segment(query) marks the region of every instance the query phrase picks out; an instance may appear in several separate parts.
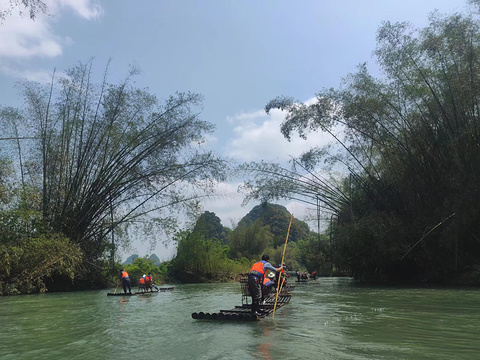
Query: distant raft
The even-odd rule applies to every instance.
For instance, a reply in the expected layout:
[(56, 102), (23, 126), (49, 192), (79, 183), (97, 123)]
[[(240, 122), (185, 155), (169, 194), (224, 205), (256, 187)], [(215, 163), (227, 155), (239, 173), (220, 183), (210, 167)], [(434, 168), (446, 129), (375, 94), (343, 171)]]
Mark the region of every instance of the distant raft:
[[(219, 310), (219, 312), (212, 313), (206, 312), (195, 312), (191, 315), (193, 319), (202, 320), (231, 321), (257, 321), (273, 313), (275, 306), (276, 293), (274, 289), (270, 294), (266, 296), (263, 302), (259, 304), (259, 308), (258, 311), (260, 315), (253, 314), (251, 310), (251, 304), (248, 304), (250, 296), (247, 285), (247, 278), (242, 278), (240, 282), (242, 289), (242, 305), (230, 310)], [(277, 300), (276, 309), (280, 308), (287, 304), (290, 301), (291, 297), (290, 291), (294, 291), (294, 285), (287, 284), (280, 292)]]
[(107, 293), (107, 296), (128, 296), (143, 295), (147, 295), (156, 294), (160, 292), (163, 292), (170, 291), (174, 290), (174, 287), (166, 287), (162, 288), (158, 288), (158, 290), (154, 290), (153, 292), (141, 292), (125, 293), (121, 292), (113, 293)]

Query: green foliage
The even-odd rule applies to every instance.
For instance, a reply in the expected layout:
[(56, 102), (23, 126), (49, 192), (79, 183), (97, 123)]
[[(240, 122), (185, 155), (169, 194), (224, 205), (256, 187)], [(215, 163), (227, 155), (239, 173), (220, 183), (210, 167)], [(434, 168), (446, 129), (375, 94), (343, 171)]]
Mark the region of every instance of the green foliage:
[[(47, 121), (38, 129), (55, 135), (49, 137), (48, 147), (44, 147), (43, 156), (47, 162), (43, 176), (49, 185), (43, 195), (48, 201), (44, 200), (44, 213), (54, 228), (58, 228), (89, 249), (89, 241), (96, 241), (95, 248), (103, 248), (102, 241), (117, 226), (152, 210), (147, 200), (156, 199), (162, 205), (158, 209), (182, 204), (188, 196), (184, 189), (175, 187), (178, 182), (194, 182), (198, 178), (216, 179), (220, 174), (219, 170), (220, 162), (209, 154), (190, 151), (195, 142), (203, 140), (203, 134), (212, 131), (211, 124), (199, 120), (194, 109), (201, 104), (201, 96), (194, 94), (176, 94), (160, 104), (152, 94), (130, 87), (130, 78), (137, 74), (134, 68), (124, 82), (118, 85), (103, 83), (106, 92), (96, 92), (96, 88), (84, 81), (90, 67), (86, 64), (68, 70), (71, 81), (59, 80), (63, 91), (58, 94), (58, 108), (44, 114)], [(32, 108), (38, 109), (50, 99), (32, 95), (31, 89), (27, 89), (29, 103)], [(79, 109), (76, 101), (85, 93), (87, 97)], [(113, 224), (104, 224), (114, 210)], [(59, 111), (63, 122), (52, 122)], [(72, 112), (65, 113), (63, 109), (72, 107)], [(126, 212), (117, 211), (121, 207), (126, 207)]]
[(9, 178), (13, 172), (12, 165), (10, 161), (8, 159), (4, 158), (0, 158), (0, 203), (6, 204), (9, 200), (10, 190)]
[(7, 244), (13, 244), (21, 241), (25, 241), (33, 237), (37, 236), (45, 231), (45, 225), (40, 212), (37, 210), (40, 198), (37, 192), (32, 189), (27, 188), (22, 191), (15, 188), (11, 192), (11, 200), (0, 212), (0, 243)]
[(312, 235), (307, 238), (307, 239), (299, 241), (298, 244), (297, 257), (299, 264), (304, 265), (305, 269), (309, 272), (317, 271), (317, 273), (322, 274), (326, 274), (330, 275), (330, 262), (327, 258), (328, 250), (327, 239), (323, 234), (319, 240), (317, 235)]
[(19, 188), (9, 187), (9, 194), (0, 210), (0, 295), (9, 295), (27, 293), (43, 292), (47, 291), (47, 282), (51, 282), (53, 278), (59, 276), (73, 280), (83, 259), (82, 253), (79, 247), (61, 234), (49, 232), (46, 228), (40, 211), (38, 211), (40, 200), (38, 192), (28, 187)]
[(144, 258), (139, 257), (134, 260), (132, 264), (128, 265), (125, 266), (126, 271), (133, 276), (137, 278), (141, 277), (144, 274), (152, 273), (158, 269), (158, 267), (154, 266), (152, 261)]
[(124, 266), (125, 269), (128, 273), (132, 280), (134, 284), (145, 274), (151, 274), (153, 278), (154, 283), (158, 284), (162, 283), (165, 279), (167, 270), (166, 269), (166, 265), (155, 266), (152, 260), (145, 258), (137, 257), (139, 258), (134, 259), (132, 263)]
[(158, 267), (157, 271), (157, 275), (160, 281), (154, 279), (154, 282), (157, 283), (163, 282), (167, 280), (168, 279), (171, 266), (171, 262), (169, 261), (164, 261), (166, 262), (162, 262)]
[(260, 258), (267, 248), (270, 245), (274, 243), (274, 235), (270, 232), (270, 228), (268, 225), (264, 225), (259, 219), (250, 225), (244, 224), (237, 226), (229, 235), (228, 243), (229, 245), (231, 257), (237, 259), (244, 257), (249, 259)]
[(177, 243), (177, 254), (171, 263), (173, 274), (179, 279), (185, 282), (196, 282), (200, 279), (214, 280), (219, 278), (229, 278), (232, 273), (232, 262), (227, 258), (228, 248), (215, 239), (207, 239), (198, 232), (184, 231), (177, 233), (175, 240)]
[(23, 240), (15, 244), (10, 243), (6, 244), (4, 243), (0, 244), (0, 251), (2, 255), (2, 260), (0, 263), (0, 295), (8, 295), (20, 293), (43, 292), (47, 291), (45, 283), (50, 278), (55, 275), (67, 276), (72, 279), (74, 278), (77, 266), (82, 263), (82, 254), (79, 247), (63, 236), (58, 234), (46, 234), (37, 237)]
[[(232, 237), (239, 236), (239, 231), (228, 232), (220, 223), (220, 219), (213, 213), (205, 212), (197, 221), (192, 231), (183, 231), (176, 234), (175, 240), (177, 244), (177, 255), (165, 269), (169, 277), (184, 282), (189, 282), (231, 280), (241, 273), (245, 273), (250, 269), (251, 261), (240, 254), (241, 251), (233, 250), (238, 255), (235, 260), (229, 257), (235, 244), (230, 241)], [(271, 238), (271, 234), (270, 237), (261, 237), (259, 238), (263, 245), (258, 245), (263, 249)], [(228, 234), (229, 246), (224, 245), (226, 233)], [(266, 228), (262, 228), (262, 234), (269, 230)]]
[[(305, 267), (302, 263), (302, 259), (299, 258), (299, 251), (298, 244), (293, 242), (288, 242), (286, 250), (285, 249), (284, 265), (287, 266), (288, 270), (296, 269), (300, 267)], [(275, 248), (270, 247), (265, 250), (265, 254), (268, 254), (270, 258), (269, 262), (275, 267), (281, 263), (283, 255), (284, 246), (279, 246)], [(257, 259), (260, 260), (260, 257)]]
[(360, 277), (398, 279), (400, 273), (403, 279), (449, 281), (462, 271), (477, 263), (480, 250), (478, 244), (480, 195), (477, 188), (477, 180), (480, 175), (479, 160), (478, 116), (470, 110), (477, 105), (478, 62), (473, 60), (480, 54), (480, 35), (477, 22), (457, 14), (446, 18), (431, 16), (431, 25), (415, 37), (407, 25), (385, 23), (379, 31), (379, 46), (376, 53), (390, 81), (384, 82), (372, 80), (364, 68), (349, 78), (344, 91), (338, 94), (344, 105), (344, 119), (350, 133), (358, 138), (357, 149), (367, 153), (365, 149), (369, 146), (371, 157), (361, 156), (359, 150), (357, 158), (362, 160), (364, 172), (356, 175), (351, 186), (353, 196), (349, 207), (340, 207), (338, 232), (342, 246), (338, 248), (349, 261), (353, 273)]
[(221, 243), (225, 245), (227, 241), (227, 235), (229, 231), (228, 229), (222, 226), (220, 218), (213, 212), (205, 211), (199, 218), (196, 222), (193, 232), (200, 233), (207, 239), (217, 240)]
[(177, 254), (173, 261), (176, 269), (190, 272), (199, 273), (201, 268), (203, 270), (206, 268), (205, 263), (206, 255), (205, 257), (206, 246), (205, 241), (203, 236), (185, 231), (177, 233), (174, 240), (177, 244)]

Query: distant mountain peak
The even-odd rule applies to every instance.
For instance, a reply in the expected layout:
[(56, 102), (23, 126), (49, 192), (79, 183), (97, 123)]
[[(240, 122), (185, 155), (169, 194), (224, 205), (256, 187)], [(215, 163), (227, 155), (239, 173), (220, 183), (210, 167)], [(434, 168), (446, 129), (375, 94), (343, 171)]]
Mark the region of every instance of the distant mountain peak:
[(148, 259), (152, 261), (153, 265), (158, 266), (162, 263), (161, 262), (157, 255), (155, 254), (151, 254)]
[(123, 264), (128, 265), (128, 264), (132, 264), (134, 260), (138, 258), (139, 256), (136, 254), (135, 254), (131, 255), (131, 256), (127, 258)]

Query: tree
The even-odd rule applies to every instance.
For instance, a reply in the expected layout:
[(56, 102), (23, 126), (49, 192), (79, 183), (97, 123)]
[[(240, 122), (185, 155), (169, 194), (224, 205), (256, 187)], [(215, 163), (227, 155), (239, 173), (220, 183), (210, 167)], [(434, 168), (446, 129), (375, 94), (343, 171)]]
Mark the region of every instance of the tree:
[(192, 201), (210, 195), (215, 181), (224, 179), (225, 163), (211, 153), (202, 150), (201, 145), (204, 140), (204, 134), (213, 131), (213, 125), (198, 118), (202, 99), (200, 95), (189, 93), (178, 93), (161, 102), (153, 95), (144, 90), (134, 88), (130, 83), (139, 70), (132, 68), (124, 80), (118, 85), (108, 83), (105, 76), (100, 85), (95, 85), (91, 77), (91, 62), (71, 67), (64, 77), (56, 78), (55, 73), (50, 87), (46, 88), (34, 83), (26, 83), (24, 89), (26, 108), (21, 111), (21, 122), (16, 119), (19, 131), (36, 139), (29, 148), (25, 147), (21, 152), (30, 154), (26, 167), (27, 179), (41, 195), (40, 211), (44, 222), (51, 231), (64, 234), (82, 249), (85, 256), (85, 266), (103, 257), (119, 238), (111, 238), (113, 232), (118, 234), (122, 227), (150, 218), (158, 227), (170, 232), (180, 211), (189, 207)]
[[(338, 260), (358, 277), (383, 279), (448, 280), (477, 266), (480, 253), (480, 193), (477, 186), (480, 173), (479, 109), (478, 88), (480, 81), (480, 36), (477, 13), (443, 16), (433, 13), (427, 28), (417, 32), (405, 23), (392, 24), (387, 22), (379, 28), (376, 55), (386, 77), (377, 80), (369, 74), (365, 65), (360, 65), (358, 72), (345, 78), (342, 88), (318, 92), (315, 103), (307, 105), (286, 97), (276, 98), (267, 104), (266, 112), (276, 108), (286, 110), (288, 114), (280, 130), (287, 139), (294, 133), (306, 138), (311, 130), (329, 132), (337, 142), (335, 154), (324, 148), (315, 148), (294, 161), (292, 171), (273, 164), (245, 164), (244, 169), (256, 176), (245, 184), (251, 198), (272, 199), (282, 197), (302, 199), (311, 204), (316, 196), (336, 218), (334, 229)], [(322, 162), (347, 171), (341, 178), (329, 177), (320, 167)]]
[(230, 279), (234, 273), (240, 267), (227, 257), (228, 247), (223, 245), (215, 238), (207, 239), (201, 232), (195, 231), (182, 231), (176, 234), (175, 240), (177, 243), (177, 254), (171, 262), (171, 268), (176, 279), (188, 283), (209, 280)]
[(273, 234), (271, 233), (268, 225), (264, 225), (260, 220), (258, 220), (251, 224), (243, 224), (236, 227), (229, 235), (229, 239), (228, 244), (230, 248), (230, 255), (232, 258), (239, 259), (244, 257), (250, 259), (259, 259), (262, 255), (269, 245), (273, 245), (274, 239)]
[(27, 205), (36, 202), (34, 194), (28, 198), (26, 193), (22, 191), (22, 198), (17, 203), (8, 202), (4, 208), (0, 208), (0, 251), (2, 258), (0, 265), (0, 295), (9, 295), (22, 293), (43, 292), (47, 291), (47, 282), (52, 278), (58, 276), (72, 281), (82, 260), (82, 253), (79, 247), (61, 234), (56, 234), (45, 230), (41, 218), (41, 214)]
[(196, 222), (193, 231), (202, 233), (206, 239), (214, 239), (219, 241), (225, 245), (227, 241), (227, 235), (230, 230), (222, 226), (220, 218), (213, 212), (205, 211), (199, 218)]
[(152, 274), (153, 278), (156, 279), (156, 275), (160, 272), (158, 270), (158, 266), (155, 266), (152, 261), (146, 258), (138, 257), (130, 264), (125, 266), (125, 268), (131, 278), (136, 282), (141, 277), (145, 274)]
[(328, 254), (328, 248), (326, 240), (324, 235), (322, 234), (321, 238), (312, 234), (307, 239), (299, 241), (298, 246), (298, 254), (297, 258), (299, 263), (303, 264), (308, 272), (316, 271), (320, 274), (326, 274), (330, 275), (330, 263), (327, 258), (326, 254)]
[(8, 198), (9, 200), (10, 194), (9, 177), (10, 175), (13, 171), (11, 164), (11, 163), (8, 159), (4, 158), (0, 158), (0, 204), (3, 203), (8, 203)]

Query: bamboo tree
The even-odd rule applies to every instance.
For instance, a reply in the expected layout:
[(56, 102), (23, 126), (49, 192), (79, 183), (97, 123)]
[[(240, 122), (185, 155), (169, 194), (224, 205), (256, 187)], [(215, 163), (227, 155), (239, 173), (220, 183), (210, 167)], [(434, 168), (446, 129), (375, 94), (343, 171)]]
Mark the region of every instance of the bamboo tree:
[[(247, 191), (246, 201), (253, 198), (272, 199), (283, 198), (298, 199), (312, 205), (318, 195), (328, 211), (336, 216), (337, 222), (333, 224), (338, 262), (359, 277), (383, 279), (397, 278), (397, 273), (409, 279), (434, 278), (442, 281), (452, 278), (451, 274), (466, 274), (478, 264), (480, 229), (478, 220), (480, 216), (478, 184), (480, 156), (478, 86), (480, 82), (480, 32), (477, 11), (443, 17), (432, 13), (429, 27), (418, 30), (405, 23), (383, 23), (378, 32), (378, 46), (375, 53), (385, 75), (383, 79), (375, 79), (369, 74), (365, 65), (360, 65), (358, 72), (345, 77), (341, 89), (320, 90), (314, 103), (307, 105), (287, 97), (279, 97), (266, 104), (266, 111), (277, 108), (287, 112), (281, 131), (288, 140), (295, 133), (304, 138), (312, 131), (322, 131), (333, 135), (341, 154), (330, 154), (327, 149), (313, 149), (294, 161), (295, 167), (289, 170), (270, 164), (248, 164), (241, 167), (250, 177), (243, 188)], [(328, 174), (332, 168), (321, 168), (322, 161), (333, 164), (333, 169), (344, 171), (340, 180), (325, 175), (320, 178), (313, 174)], [(424, 247), (415, 246), (417, 241), (438, 224), (434, 240), (423, 241)], [(340, 128), (344, 130), (337, 136), (332, 130)], [(451, 221), (444, 221), (453, 213), (457, 214)], [(450, 261), (453, 252), (456, 260)]]
[(92, 61), (68, 69), (65, 77), (53, 76), (49, 88), (44, 88), (32, 83), (25, 83), (26, 107), (22, 113), (26, 129), (34, 129), (38, 141), (37, 146), (40, 156), (32, 152), (29, 162), (38, 164), (38, 174), (42, 180), (36, 184), (42, 196), (42, 214), (47, 224), (53, 231), (63, 233), (82, 248), (89, 261), (102, 258), (109, 247), (113, 232), (117, 231), (143, 216), (149, 216), (160, 224), (171, 224), (173, 212), (188, 208), (195, 200), (211, 194), (214, 182), (225, 178), (225, 164), (223, 160), (202, 149), (205, 134), (213, 131), (213, 125), (199, 118), (202, 96), (191, 93), (178, 93), (161, 102), (146, 91), (132, 87), (132, 79), (139, 72), (133, 67), (119, 85), (107, 83), (107, 69), (99, 86), (92, 81)]

